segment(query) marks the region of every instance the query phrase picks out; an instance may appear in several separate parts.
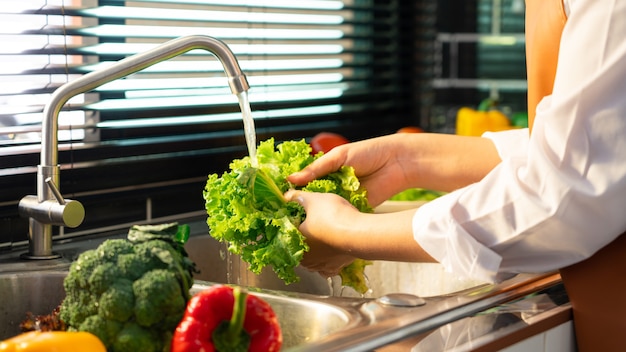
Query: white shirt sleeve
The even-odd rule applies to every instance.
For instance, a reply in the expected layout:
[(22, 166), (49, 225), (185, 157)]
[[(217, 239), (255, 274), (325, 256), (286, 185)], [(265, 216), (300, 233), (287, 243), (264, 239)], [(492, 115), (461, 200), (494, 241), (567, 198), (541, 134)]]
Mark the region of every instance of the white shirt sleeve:
[(448, 270), (463, 276), (497, 282), (499, 274), (552, 271), (585, 259), (626, 231), (626, 36), (626, 1), (578, 0), (570, 3), (570, 15), (562, 36), (556, 79), (552, 95), (543, 99), (537, 108), (532, 134), (526, 144), (512, 145), (499, 133), (485, 135), (495, 142), (503, 161), (481, 181), (450, 193), (419, 208), (413, 218), (413, 230), (416, 241)]
[(498, 132), (485, 132), (482, 137), (490, 139), (494, 144), (500, 157), (502, 160), (513, 157), (526, 157), (528, 152), (529, 132), (528, 128), (523, 129), (515, 129)]

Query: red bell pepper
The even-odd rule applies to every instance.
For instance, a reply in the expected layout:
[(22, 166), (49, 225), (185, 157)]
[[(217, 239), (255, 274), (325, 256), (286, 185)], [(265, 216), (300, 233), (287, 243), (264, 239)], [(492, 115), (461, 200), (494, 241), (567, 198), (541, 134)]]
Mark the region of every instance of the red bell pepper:
[(312, 149), (311, 154), (314, 155), (318, 154), (320, 152), (327, 153), (335, 147), (340, 145), (349, 143), (349, 140), (340, 134), (328, 132), (321, 132), (312, 137), (310, 144)]
[(216, 285), (194, 295), (189, 301), (183, 318), (176, 329), (171, 343), (171, 352), (236, 352), (240, 351), (263, 352), (279, 351), (282, 345), (282, 333), (276, 316), (270, 305), (263, 300), (253, 295), (249, 295), (238, 287), (231, 287), (223, 285)]

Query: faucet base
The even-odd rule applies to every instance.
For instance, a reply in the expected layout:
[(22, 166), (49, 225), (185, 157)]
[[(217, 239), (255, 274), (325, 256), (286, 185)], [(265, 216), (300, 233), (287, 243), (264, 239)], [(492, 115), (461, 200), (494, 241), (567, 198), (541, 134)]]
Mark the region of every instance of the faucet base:
[(20, 255), (21, 260), (22, 259), (29, 260), (45, 260), (56, 259), (61, 258), (61, 255), (56, 253), (52, 253), (49, 255), (33, 255), (30, 253), (24, 253)]

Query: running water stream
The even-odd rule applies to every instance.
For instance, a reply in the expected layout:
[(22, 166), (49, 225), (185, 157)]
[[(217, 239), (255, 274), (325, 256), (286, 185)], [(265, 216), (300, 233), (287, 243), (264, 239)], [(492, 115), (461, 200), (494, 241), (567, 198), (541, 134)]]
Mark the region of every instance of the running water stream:
[(243, 120), (245, 137), (249, 155), (251, 159), (251, 164), (256, 167), (257, 166), (256, 149), (256, 133), (247, 92), (243, 90), (243, 92), (237, 94), (237, 98), (238, 98)]
[[(256, 154), (256, 132), (253, 118), (247, 92), (244, 91), (237, 94), (237, 96), (242, 114), (245, 138), (249, 156), (250, 157), (252, 166), (258, 166)], [(227, 265), (227, 283), (246, 286), (249, 285), (247, 264), (238, 256), (229, 252), (228, 249), (228, 244), (226, 244), (222, 253), (223, 257), (226, 261)]]

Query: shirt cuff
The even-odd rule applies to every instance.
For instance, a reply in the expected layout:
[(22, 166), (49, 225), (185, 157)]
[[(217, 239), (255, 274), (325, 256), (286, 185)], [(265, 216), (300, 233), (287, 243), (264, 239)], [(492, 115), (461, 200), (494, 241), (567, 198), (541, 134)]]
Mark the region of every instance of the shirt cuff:
[(464, 189), (460, 189), (436, 199), (418, 208), (414, 216), (412, 225), (414, 238), (426, 252), (439, 262), (447, 271), (464, 278), (474, 279), (492, 283), (497, 282), (501, 279), (498, 270), (502, 260), (501, 256), (479, 242), (462, 228), (451, 215), (443, 216), (441, 215), (451, 213)]
[(502, 160), (513, 157), (527, 157), (528, 153), (529, 137), (529, 131), (527, 127), (522, 129), (515, 129), (496, 132), (486, 132), (481, 136), (484, 138), (490, 139), (494, 144), (500, 157)]

